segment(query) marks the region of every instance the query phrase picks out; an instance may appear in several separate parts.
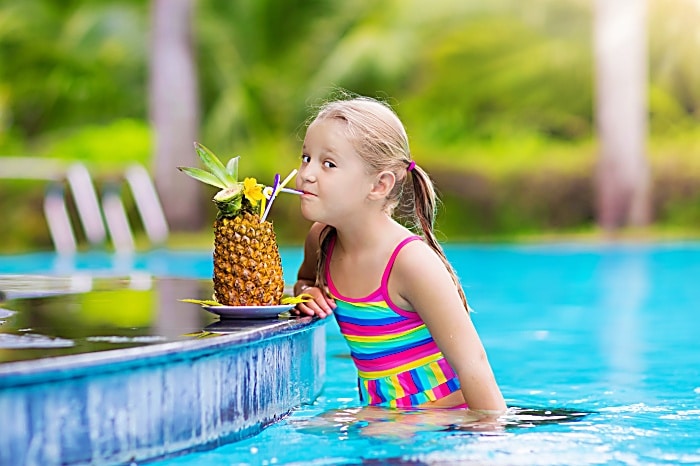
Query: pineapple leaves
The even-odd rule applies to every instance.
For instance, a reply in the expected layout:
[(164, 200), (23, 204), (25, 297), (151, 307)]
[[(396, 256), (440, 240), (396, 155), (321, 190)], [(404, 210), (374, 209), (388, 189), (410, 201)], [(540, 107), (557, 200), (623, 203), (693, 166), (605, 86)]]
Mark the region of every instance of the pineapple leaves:
[(228, 162), (226, 166), (226, 170), (228, 174), (233, 180), (237, 181), (238, 179), (238, 163), (240, 156), (236, 156), (236, 157), (231, 158)]
[(218, 178), (223, 183), (225, 188), (231, 187), (237, 183), (237, 179), (230, 176), (227, 170), (217, 156), (207, 148), (198, 142), (194, 142), (195, 148), (198, 155), (206, 167), (210, 170), (211, 174)]
[(227, 188), (222, 181), (217, 177), (210, 173), (204, 170), (198, 168), (188, 167), (177, 167), (180, 171), (201, 182), (223, 189)]

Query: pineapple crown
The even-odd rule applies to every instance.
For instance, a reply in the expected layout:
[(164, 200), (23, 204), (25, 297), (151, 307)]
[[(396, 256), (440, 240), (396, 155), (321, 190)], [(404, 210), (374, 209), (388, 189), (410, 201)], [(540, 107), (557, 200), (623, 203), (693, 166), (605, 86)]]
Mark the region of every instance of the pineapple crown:
[(216, 155), (202, 144), (195, 141), (194, 145), (196, 152), (208, 171), (203, 169), (191, 167), (177, 167), (180, 171), (201, 182), (222, 189), (212, 198), (219, 210), (219, 216), (226, 217), (234, 217), (246, 212), (258, 215), (265, 210), (264, 206), (266, 198), (263, 192), (265, 186), (258, 183), (255, 178), (246, 178), (242, 181), (238, 181), (238, 168), (239, 156), (231, 158), (225, 166)]

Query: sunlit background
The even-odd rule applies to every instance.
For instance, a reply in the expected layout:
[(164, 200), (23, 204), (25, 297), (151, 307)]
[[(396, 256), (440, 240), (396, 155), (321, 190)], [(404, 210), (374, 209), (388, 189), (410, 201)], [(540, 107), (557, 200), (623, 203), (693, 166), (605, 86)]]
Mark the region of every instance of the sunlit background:
[[(42, 203), (49, 187), (63, 186), (64, 168), (77, 161), (87, 167), (98, 194), (119, 192), (139, 248), (149, 247), (132, 195), (123, 182), (127, 168), (137, 162), (150, 172), (168, 220), (171, 247), (209, 247), (215, 208), (209, 200), (215, 193), (178, 172), (175, 166), (199, 164), (191, 140), (202, 142), (224, 159), (240, 154), (240, 172), (270, 184), (275, 173), (286, 174), (296, 166), (305, 125), (315, 106), (344, 90), (388, 100), (406, 124), (415, 160), (432, 174), (444, 201), (437, 226), (444, 241), (492, 241), (571, 237), (599, 239), (614, 230), (635, 237), (698, 237), (700, 218), (700, 3), (696, 0), (625, 1), (629, 11), (603, 12), (605, 0), (431, 0), (359, 0), (347, 3), (330, 0), (153, 1), (129, 0), (4, 0), (0, 10), (0, 253), (54, 249)], [(648, 164), (648, 219), (636, 222), (623, 215), (606, 226), (601, 219), (599, 183), (601, 144), (597, 97), (605, 82), (599, 63), (629, 59), (636, 47), (644, 53), (630, 87), (640, 89), (642, 144), (634, 164)], [(281, 244), (300, 244), (308, 225), (298, 213), (298, 200), (289, 196), (279, 199), (272, 214)], [(595, 35), (606, 16), (624, 32), (626, 16), (639, 14), (645, 26), (632, 35), (632, 46), (613, 51)], [(81, 248), (89, 247), (71, 192), (66, 188), (65, 204)], [(106, 236), (103, 247), (110, 249), (113, 240)]]

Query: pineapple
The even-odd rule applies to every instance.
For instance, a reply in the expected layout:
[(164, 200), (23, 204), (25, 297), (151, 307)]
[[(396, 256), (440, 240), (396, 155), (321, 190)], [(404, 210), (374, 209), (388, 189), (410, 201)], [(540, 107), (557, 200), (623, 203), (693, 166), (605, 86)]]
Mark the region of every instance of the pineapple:
[(238, 181), (238, 157), (233, 158), (225, 165), (208, 149), (199, 143), (195, 143), (196, 152), (209, 171), (190, 167), (178, 167), (179, 170), (197, 180), (222, 189), (212, 198), (218, 208), (218, 214), (213, 226), (215, 234), (213, 258), (214, 269), (213, 280), (215, 300), (222, 305), (235, 306), (267, 306), (280, 304), (284, 290), (284, 282), (280, 256), (275, 233), (271, 222), (261, 220), (261, 215), (264, 211), (266, 198), (262, 191), (264, 187), (253, 178), (247, 178), (242, 182)]

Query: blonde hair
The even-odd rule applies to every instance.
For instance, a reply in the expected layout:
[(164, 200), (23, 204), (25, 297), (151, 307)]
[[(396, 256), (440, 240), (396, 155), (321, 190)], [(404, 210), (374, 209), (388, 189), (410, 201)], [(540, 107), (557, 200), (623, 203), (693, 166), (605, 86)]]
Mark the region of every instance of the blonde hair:
[[(351, 98), (332, 101), (325, 104), (320, 108), (313, 120), (335, 119), (344, 122), (345, 133), (359, 155), (367, 165), (370, 172), (391, 171), (395, 176), (396, 182), (386, 201), (385, 208), (388, 214), (393, 216), (397, 205), (402, 209), (402, 218), (408, 227), (416, 231), (420, 230), (425, 241), (440, 257), (451, 275), (466, 309), (469, 310), (465, 295), (455, 271), (447, 259), (434, 233), (434, 223), (438, 200), (432, 181), (426, 172), (413, 163), (409, 147), (408, 137), (402, 122), (393, 110), (385, 103), (368, 97), (356, 96)], [(316, 282), (322, 290), (326, 287), (325, 266), (328, 247), (330, 240), (335, 234), (335, 229), (328, 225), (321, 233)]]

